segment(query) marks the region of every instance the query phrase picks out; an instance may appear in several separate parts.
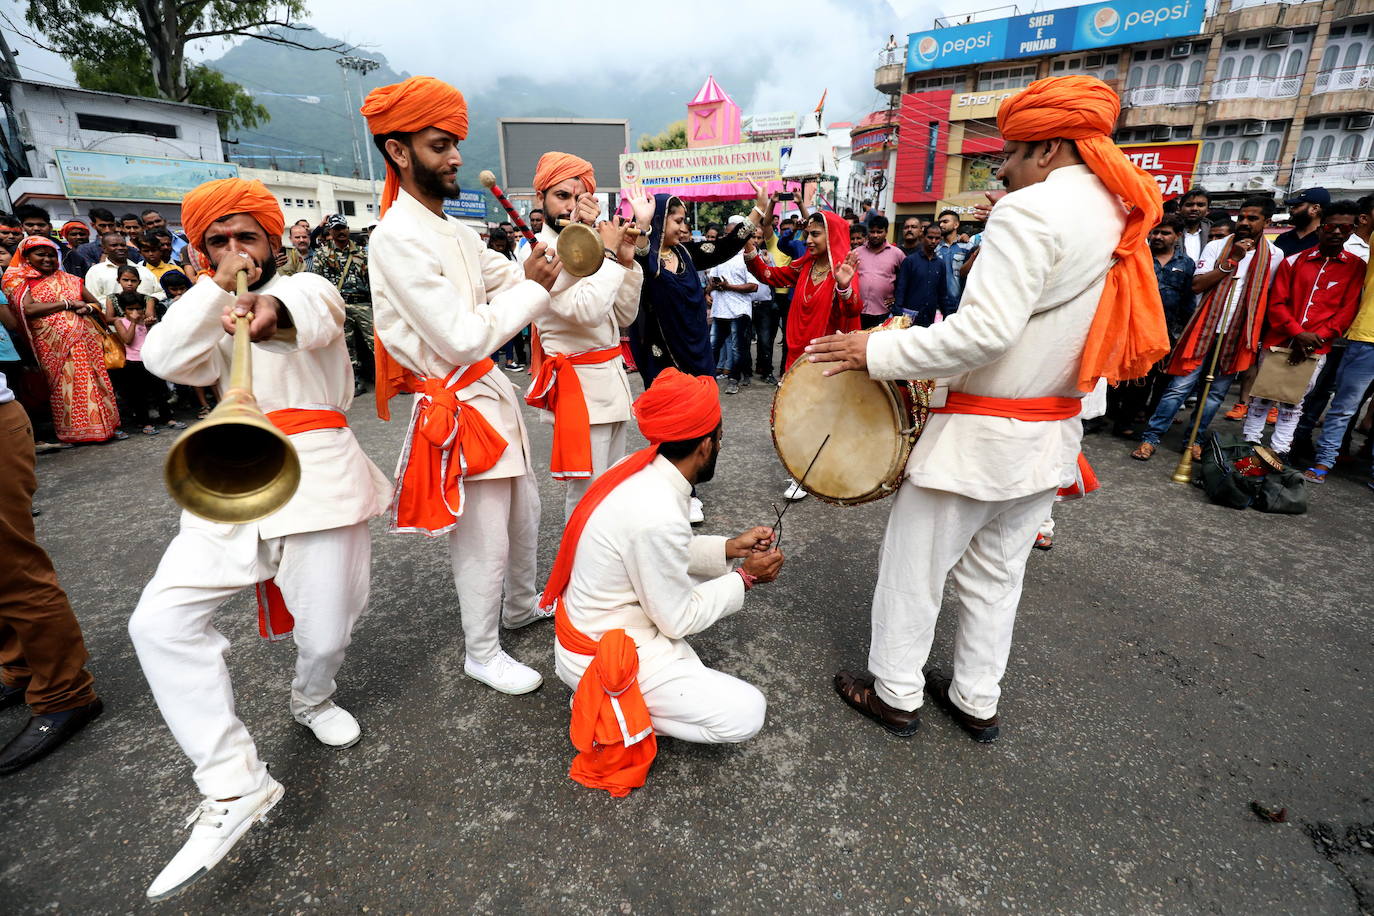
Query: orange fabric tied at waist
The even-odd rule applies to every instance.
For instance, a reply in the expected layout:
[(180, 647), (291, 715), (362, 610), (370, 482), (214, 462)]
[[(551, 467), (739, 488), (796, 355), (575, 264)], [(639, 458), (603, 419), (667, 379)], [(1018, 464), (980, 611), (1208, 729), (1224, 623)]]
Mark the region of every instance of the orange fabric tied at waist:
[(550, 466), (551, 476), (558, 480), (589, 479), (593, 472), (589, 415), (581, 383), (574, 367), (610, 362), (620, 356), (620, 348), (616, 346), (567, 355), (545, 355), (525, 400), (529, 406), (552, 411), (554, 416), (553, 442)]
[(267, 412), (266, 417), (278, 430), (289, 436), (309, 431), (348, 427), (348, 421), (343, 412), (334, 408), (285, 408)]
[(1082, 498), (1100, 488), (1100, 484), (1095, 472), (1082, 452), (1077, 456), (1074, 482), (1059, 489), (1056, 494), (1058, 499), (1065, 501)]
[(945, 406), (931, 409), (931, 413), (963, 414), (1012, 418), (1025, 421), (1048, 421), (1070, 419), (1077, 416), (1081, 409), (1081, 399), (1074, 397), (1048, 397), (1017, 399), (993, 397), (950, 391)]
[(460, 371), (456, 369), (445, 380), (423, 377), (397, 471), (397, 485), (392, 505), (392, 531), (414, 531), (433, 536), (449, 531), (462, 513), (463, 478), (490, 470), (502, 456), (508, 444), (476, 408), (465, 405), (456, 395), (493, 369), (492, 359), (486, 358)]
[(585, 786), (606, 791), (615, 797), (625, 797), (634, 789), (644, 785), (656, 754), (656, 738), (638, 679), (639, 655), (634, 641), (621, 629), (610, 630), (595, 642), (572, 626), (559, 599), (555, 619), (556, 636), (561, 647), (571, 652), (593, 658), (580, 680), (573, 699), (570, 738), (579, 752), (572, 762), (568, 777)]

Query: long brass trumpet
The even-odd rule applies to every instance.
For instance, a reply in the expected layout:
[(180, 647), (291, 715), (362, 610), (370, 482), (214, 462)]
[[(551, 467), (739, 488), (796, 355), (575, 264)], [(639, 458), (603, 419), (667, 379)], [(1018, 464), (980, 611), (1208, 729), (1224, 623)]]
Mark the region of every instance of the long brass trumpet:
[[(260, 409), (252, 391), (251, 350), (248, 316), (237, 316), (229, 383), (214, 411), (181, 435), (168, 451), (164, 466), (164, 480), (170, 495), (180, 506), (200, 517), (216, 523), (239, 524), (260, 520), (276, 511), (291, 499), (299, 485), (301, 473), (297, 452), (287, 436), (277, 429)], [(236, 276), (239, 296), (247, 292), (247, 272), (241, 269)]]
[[(589, 226), (579, 223), (559, 223), (560, 230), (556, 250), (564, 269), (570, 274), (579, 278), (589, 276), (599, 270), (604, 260), (604, 244), (598, 233)], [(536, 237), (497, 184), (493, 172), (484, 169), (479, 175), (479, 180), (496, 198), (517, 228), (533, 246), (537, 241)]]

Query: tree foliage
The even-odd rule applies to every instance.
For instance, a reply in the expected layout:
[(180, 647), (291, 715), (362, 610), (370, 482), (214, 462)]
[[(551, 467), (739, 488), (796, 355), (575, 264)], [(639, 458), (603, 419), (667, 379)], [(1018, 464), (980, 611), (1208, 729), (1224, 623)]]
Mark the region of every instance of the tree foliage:
[(251, 126), (267, 116), (243, 88), (203, 65), (186, 65), (187, 46), (194, 43), (243, 37), (310, 50), (344, 50), (340, 45), (314, 46), (295, 40), (294, 34), (309, 29), (296, 21), (307, 10), (304, 0), (36, 0), (29, 0), (25, 12), (26, 22), (41, 35), (35, 42), (67, 58), (84, 88), (129, 92), (222, 108), (229, 113), (221, 120), (240, 126)]
[(663, 131), (656, 135), (643, 134), (639, 139), (638, 146), (641, 151), (651, 151), (686, 148), (688, 145), (686, 131), (686, 120), (682, 119), (669, 124)]
[[(252, 128), (269, 120), (268, 110), (256, 102), (248, 91), (219, 72), (205, 65), (193, 64), (186, 69), (188, 88), (187, 102), (219, 109), (219, 125), (222, 132), (232, 127)], [(71, 64), (79, 86), (89, 89), (143, 97), (157, 97), (161, 95), (154, 81), (152, 67), (146, 50), (127, 44), (119, 59), (102, 61), (98, 64), (82, 59), (73, 60)]]

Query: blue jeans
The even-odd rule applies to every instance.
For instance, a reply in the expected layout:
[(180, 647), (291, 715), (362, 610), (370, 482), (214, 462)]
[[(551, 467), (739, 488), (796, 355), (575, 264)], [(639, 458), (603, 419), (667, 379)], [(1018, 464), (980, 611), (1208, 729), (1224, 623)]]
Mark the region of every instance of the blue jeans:
[(1335, 380), (1335, 393), (1325, 418), (1321, 434), (1315, 448), (1317, 464), (1333, 467), (1348, 426), (1358, 409), (1366, 391), (1374, 380), (1374, 343), (1352, 340), (1347, 346)]
[[(1142, 442), (1158, 445), (1163, 435), (1171, 426), (1176, 415), (1187, 398), (1205, 375), (1205, 365), (1200, 366), (1185, 376), (1174, 376), (1166, 388), (1157, 408), (1141, 438)], [(1226, 375), (1215, 380), (1205, 405), (1199, 404), (1197, 408), (1203, 411), (1198, 437), (1200, 441), (1227, 393), (1234, 376)]]
[(738, 381), (742, 376), (742, 370), (747, 364), (749, 334), (752, 328), (752, 316), (746, 315), (731, 319), (712, 318), (711, 341), (717, 370), (726, 372), (729, 378)]

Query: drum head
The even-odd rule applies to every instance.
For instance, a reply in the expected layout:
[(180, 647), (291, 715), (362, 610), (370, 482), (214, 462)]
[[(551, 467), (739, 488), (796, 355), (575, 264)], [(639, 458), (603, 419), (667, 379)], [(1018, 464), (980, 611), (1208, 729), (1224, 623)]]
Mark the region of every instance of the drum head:
[[(909, 440), (902, 430), (910, 423), (894, 385), (870, 379), (865, 373), (852, 371), (824, 378), (823, 364), (797, 360), (789, 370), (775, 395), (773, 410), (773, 438), (777, 453), (793, 479), (800, 481), (805, 474), (805, 490), (825, 500), (842, 504), (865, 502), (886, 495), (901, 476), (909, 450)], [(817, 451), (828, 434), (830, 438), (817, 458)], [(807, 468), (814, 458), (816, 462), (807, 475)]]

